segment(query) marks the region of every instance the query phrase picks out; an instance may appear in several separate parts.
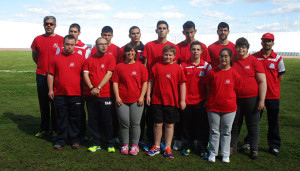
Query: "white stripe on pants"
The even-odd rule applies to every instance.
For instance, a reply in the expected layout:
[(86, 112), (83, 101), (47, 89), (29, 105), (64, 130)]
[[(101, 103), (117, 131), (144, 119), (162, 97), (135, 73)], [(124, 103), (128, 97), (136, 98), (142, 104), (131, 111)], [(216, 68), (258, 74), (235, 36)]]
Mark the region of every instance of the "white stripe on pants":
[(216, 112), (208, 111), (208, 118), (210, 126), (209, 140), (210, 146), (209, 144), (209, 149), (210, 155), (218, 156), (219, 142), (221, 142), (221, 155), (224, 156), (230, 156), (230, 151), (231, 131), (233, 122), (235, 117), (236, 111), (229, 113), (220, 113)]

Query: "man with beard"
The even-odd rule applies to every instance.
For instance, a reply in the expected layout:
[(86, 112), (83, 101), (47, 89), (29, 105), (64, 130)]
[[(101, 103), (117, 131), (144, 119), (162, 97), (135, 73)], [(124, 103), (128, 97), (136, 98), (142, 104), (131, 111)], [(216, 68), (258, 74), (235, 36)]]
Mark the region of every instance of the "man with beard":
[(230, 33), (228, 24), (224, 22), (220, 22), (222, 23), (219, 23), (217, 33), (219, 37), (219, 40), (214, 43), (210, 45), (209, 45), (208, 49), (211, 60), (211, 64), (213, 68), (219, 65), (220, 63), (219, 55), (220, 51), (224, 48), (228, 48), (232, 50), (233, 54), (232, 53), (233, 59), (236, 55), (235, 44), (229, 41), (228, 38), (229, 33)]

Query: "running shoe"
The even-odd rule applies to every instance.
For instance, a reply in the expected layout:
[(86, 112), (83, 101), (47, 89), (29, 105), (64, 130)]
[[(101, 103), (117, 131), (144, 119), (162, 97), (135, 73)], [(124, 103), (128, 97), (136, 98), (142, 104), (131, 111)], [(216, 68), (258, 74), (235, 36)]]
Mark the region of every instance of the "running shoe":
[(208, 159), (208, 154), (205, 152), (201, 153), (200, 152), (200, 157), (204, 159)]
[(79, 143), (75, 143), (70, 147), (73, 149), (79, 149)]
[(243, 152), (245, 152), (249, 150), (250, 148), (250, 144), (244, 144), (241, 148), (240, 150)]
[(35, 134), (35, 137), (42, 138), (43, 137), (48, 133), (45, 131), (39, 131), (39, 132)]
[(57, 150), (61, 150), (62, 149), (62, 145), (56, 144), (53, 146), (53, 149)]
[(128, 153), (131, 155), (137, 155), (139, 151), (139, 146), (135, 145), (133, 145), (130, 152)]
[(149, 151), (148, 150), (146, 154), (149, 156), (153, 156), (160, 153), (160, 148), (159, 148), (154, 145), (153, 145), (151, 149)]
[(92, 146), (88, 148), (88, 151), (92, 152), (96, 152), (96, 151), (101, 149), (101, 146)]
[(181, 151), (181, 154), (186, 156), (190, 154), (191, 150), (188, 148), (184, 149)]
[(122, 148), (121, 149), (121, 154), (128, 154), (128, 152), (129, 148), (127, 144), (123, 144)]
[(170, 148), (166, 148), (164, 152), (164, 156), (169, 159), (174, 159), (174, 157)]
[(115, 152), (115, 148), (113, 147), (108, 147), (108, 152), (110, 153), (114, 153)]

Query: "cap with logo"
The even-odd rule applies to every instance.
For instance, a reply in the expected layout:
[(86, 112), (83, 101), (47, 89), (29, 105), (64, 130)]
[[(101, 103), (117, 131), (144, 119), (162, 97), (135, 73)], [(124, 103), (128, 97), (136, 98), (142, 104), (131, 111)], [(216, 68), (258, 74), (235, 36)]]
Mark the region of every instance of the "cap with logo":
[(267, 33), (263, 34), (263, 35), (261, 39), (269, 39), (274, 40), (274, 35), (271, 33)]

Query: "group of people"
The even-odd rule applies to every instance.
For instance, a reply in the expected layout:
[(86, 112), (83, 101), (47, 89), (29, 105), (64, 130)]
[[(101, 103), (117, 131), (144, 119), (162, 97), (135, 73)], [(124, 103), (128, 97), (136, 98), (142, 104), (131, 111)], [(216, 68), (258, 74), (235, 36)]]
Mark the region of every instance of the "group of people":
[[(34, 136), (41, 137), (53, 132), (54, 142), (54, 149), (61, 150), (69, 141), (73, 149), (78, 149), (81, 141), (86, 141), (86, 116), (84, 108), (86, 103), (89, 129), (92, 135), (91, 144), (87, 151), (94, 152), (104, 147), (102, 143), (106, 145), (108, 152), (115, 152), (115, 138), (120, 137), (120, 150), (121, 154), (137, 155), (142, 147), (148, 156), (153, 156), (162, 152), (168, 159), (173, 159), (172, 148), (172, 142), (174, 138), (173, 150), (181, 150), (182, 155), (189, 155), (193, 149), (195, 141), (201, 157), (215, 163), (220, 144), (222, 162), (229, 163), (229, 157), (237, 151), (237, 144), (244, 116), (248, 132), (241, 149), (245, 151), (250, 150), (250, 159), (258, 159), (259, 123), (264, 107), (267, 107), (268, 125), (268, 138), (269, 150), (273, 155), (278, 155), (281, 141), (279, 131), (279, 111), (280, 85), (285, 69), (282, 57), (272, 50), (274, 43), (274, 35), (270, 33), (263, 34), (261, 40), (262, 50), (252, 55), (248, 54), (249, 44), (244, 37), (237, 39), (235, 44), (228, 40), (229, 30), (229, 25), (224, 22), (219, 23), (217, 30), (219, 40), (209, 46), (195, 39), (196, 30), (195, 25), (191, 20), (184, 23), (182, 32), (186, 39), (176, 45), (166, 40), (169, 29), (168, 22), (159, 20), (156, 27), (157, 39), (144, 45), (140, 40), (142, 31), (136, 26), (132, 26), (129, 30), (130, 42), (121, 48), (112, 43), (113, 30), (109, 25), (102, 28), (101, 36), (95, 40), (95, 47), (91, 50), (78, 39), (80, 32), (80, 26), (75, 23), (70, 26), (68, 35), (64, 37), (55, 34), (56, 20), (54, 16), (45, 16), (44, 23), (45, 34), (36, 37), (31, 45), (33, 61), (37, 64), (36, 78), (41, 117), (40, 131)], [(148, 142), (146, 145), (144, 132), (146, 132)]]

